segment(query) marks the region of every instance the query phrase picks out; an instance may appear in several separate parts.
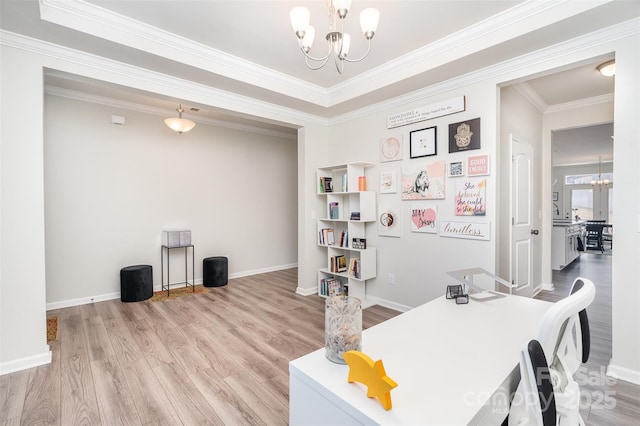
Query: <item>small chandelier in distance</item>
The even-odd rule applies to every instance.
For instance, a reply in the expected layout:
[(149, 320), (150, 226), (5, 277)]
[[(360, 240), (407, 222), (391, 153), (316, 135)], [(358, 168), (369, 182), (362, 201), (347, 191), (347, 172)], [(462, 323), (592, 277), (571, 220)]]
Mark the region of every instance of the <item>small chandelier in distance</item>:
[(593, 180), (590, 182), (591, 186), (602, 185), (600, 186), (605, 186), (609, 184), (611, 182), (607, 179), (602, 179), (601, 168), (601, 157), (599, 157), (599, 167), (598, 180)]
[[(348, 58), (350, 46), (350, 35), (344, 32), (344, 21), (353, 0), (327, 0), (327, 6), (329, 10), (329, 31), (325, 37), (328, 43), (328, 52), (324, 56), (316, 58), (309, 55), (315, 35), (315, 28), (309, 24), (310, 18), (310, 11), (304, 7), (294, 7), (290, 13), (291, 23), (297, 37), (300, 48), (305, 57), (305, 63), (310, 70), (317, 70), (325, 66), (332, 54), (337, 71), (342, 74), (344, 67), (344, 62), (359, 62), (368, 56), (371, 46), (371, 40), (375, 34), (379, 20), (379, 10), (372, 8), (364, 9), (360, 14), (360, 22), (362, 31), (369, 44), (366, 53), (358, 59), (352, 59)], [(310, 60), (316, 63), (311, 65)]]
[(184, 110), (181, 105), (176, 110), (180, 116), (177, 118), (168, 118), (164, 120), (164, 123), (171, 129), (181, 134), (189, 131), (195, 127), (196, 123), (190, 120), (182, 118), (182, 114)]

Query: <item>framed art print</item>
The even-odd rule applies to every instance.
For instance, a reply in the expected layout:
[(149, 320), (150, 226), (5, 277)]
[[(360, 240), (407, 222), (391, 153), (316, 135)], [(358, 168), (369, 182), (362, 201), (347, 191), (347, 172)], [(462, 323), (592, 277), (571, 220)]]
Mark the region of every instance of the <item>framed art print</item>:
[(480, 118), (473, 119), (461, 122), (449, 124), (449, 153), (459, 152), (477, 149), (481, 149), (480, 128)]
[(436, 126), (410, 132), (410, 158), (416, 158), (437, 155), (437, 141)]
[(464, 176), (464, 162), (462, 161), (454, 161), (448, 163), (448, 176), (451, 177), (455, 177)]
[(393, 169), (389, 170), (384, 170), (380, 172), (380, 194), (389, 194), (397, 192), (398, 182), (398, 175), (397, 170)]
[(395, 136), (392, 136), (381, 139), (380, 144), (380, 161), (384, 162), (402, 160), (402, 142), (403, 138), (400, 134)]

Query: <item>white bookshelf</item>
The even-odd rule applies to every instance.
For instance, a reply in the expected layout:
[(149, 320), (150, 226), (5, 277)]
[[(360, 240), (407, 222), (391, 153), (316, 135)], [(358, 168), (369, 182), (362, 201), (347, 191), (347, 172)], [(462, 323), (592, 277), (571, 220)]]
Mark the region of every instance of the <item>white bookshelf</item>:
[[(318, 269), (318, 295), (324, 296), (323, 280), (330, 278), (338, 279), (348, 290), (349, 295), (359, 298), (362, 302), (363, 307), (369, 306), (366, 297), (366, 281), (376, 277), (376, 249), (367, 244), (365, 249), (353, 247), (353, 238), (366, 239), (366, 224), (376, 222), (376, 191), (359, 191), (359, 177), (366, 176), (366, 169), (374, 165), (370, 163), (357, 162), (331, 166), (322, 167), (317, 170), (317, 194), (325, 199), (325, 208), (317, 222), (317, 232), (318, 245), (326, 249), (326, 262)], [(343, 256), (348, 270), (340, 272), (336, 270), (332, 271), (332, 259), (338, 256)], [(331, 192), (325, 192), (320, 180), (331, 178)], [(333, 245), (328, 239), (327, 232), (322, 230), (333, 230)], [(351, 267), (357, 260), (359, 275), (355, 275)], [(346, 232), (346, 240), (341, 246), (341, 236)], [(359, 213), (359, 221), (351, 215), (355, 212)], [(332, 216), (332, 207), (337, 205), (337, 209)]]

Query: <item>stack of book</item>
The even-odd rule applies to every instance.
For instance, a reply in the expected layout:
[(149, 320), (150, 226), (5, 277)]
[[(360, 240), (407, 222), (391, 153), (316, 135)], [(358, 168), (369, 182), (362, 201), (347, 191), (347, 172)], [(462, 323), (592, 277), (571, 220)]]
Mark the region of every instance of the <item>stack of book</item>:
[(343, 272), (347, 271), (347, 261), (344, 255), (337, 255), (330, 258), (330, 271), (333, 272)]
[(341, 233), (340, 237), (339, 246), (342, 247), (348, 247), (348, 231), (344, 230)]
[(320, 180), (320, 192), (323, 193), (333, 192), (332, 178), (330, 177), (321, 177)]
[(343, 286), (341, 282), (334, 277), (328, 277), (320, 280), (319, 289), (319, 294), (323, 296), (336, 296), (345, 295), (346, 286)]
[(361, 267), (360, 263), (361, 263), (359, 259), (357, 258), (353, 258), (350, 260), (349, 269), (349, 274), (353, 277), (357, 279), (359, 279), (361, 275), (360, 267)]
[(322, 245), (335, 245), (334, 230), (331, 228), (324, 228), (319, 231), (319, 244)]

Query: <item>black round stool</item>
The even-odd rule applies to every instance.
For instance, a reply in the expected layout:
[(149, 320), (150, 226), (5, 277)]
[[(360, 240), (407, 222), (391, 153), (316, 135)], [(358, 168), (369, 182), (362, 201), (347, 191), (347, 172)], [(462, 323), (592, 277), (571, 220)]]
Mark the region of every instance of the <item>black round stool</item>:
[(152, 265), (135, 265), (122, 268), (120, 271), (121, 287), (121, 302), (136, 302), (145, 300), (151, 298), (153, 295), (153, 282)]
[(228, 281), (228, 257), (219, 256), (215, 257), (203, 258), (203, 287), (217, 287), (226, 285)]

